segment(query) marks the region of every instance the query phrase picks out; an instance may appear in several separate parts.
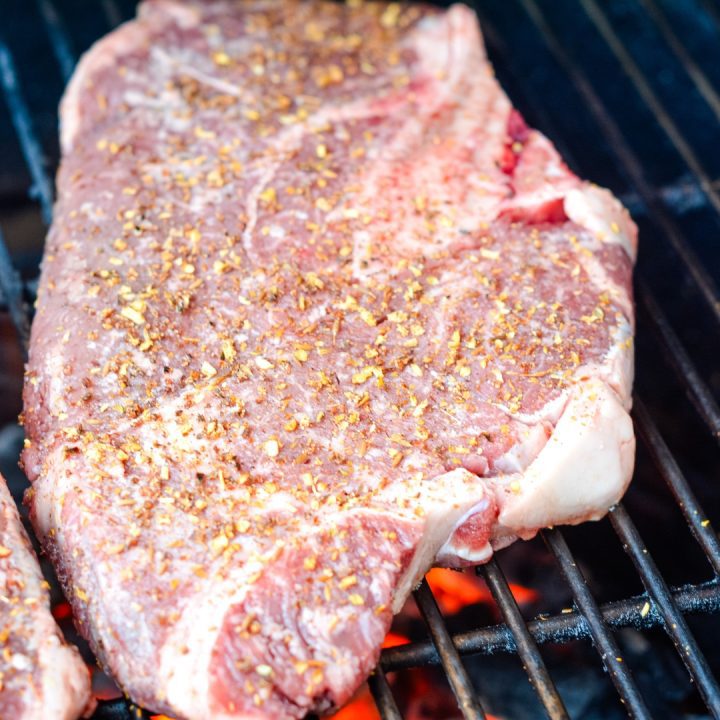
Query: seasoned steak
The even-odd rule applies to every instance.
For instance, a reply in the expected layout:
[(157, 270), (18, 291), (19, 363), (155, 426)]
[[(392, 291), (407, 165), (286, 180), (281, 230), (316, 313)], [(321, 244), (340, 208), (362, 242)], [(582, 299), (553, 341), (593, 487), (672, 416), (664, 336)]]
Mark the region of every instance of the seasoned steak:
[(37, 532), (59, 570), (81, 626), (101, 661), (136, 701), (154, 710), (189, 719), (295, 718), (343, 704), (373, 667), (393, 614), (433, 562), (454, 566), (487, 560), (494, 550), (547, 525), (599, 518), (620, 498), (631, 476), (635, 443), (628, 412), (632, 377), (632, 271), (637, 231), (625, 211), (608, 192), (575, 178), (543, 136), (527, 127), (497, 84), (487, 61), (475, 16), (461, 5), (444, 12), (392, 3), (245, 2), (150, 0), (136, 19), (99, 42), (81, 62), (62, 102), (62, 161), (55, 218), (47, 243), (25, 397), (29, 446), (23, 458), (33, 485), (29, 498)]
[(0, 478), (0, 649), (0, 717), (15, 720), (74, 720), (94, 706), (90, 688), (90, 676), (77, 650), (66, 645), (61, 632), (51, 614), (47, 586), (4, 479)]

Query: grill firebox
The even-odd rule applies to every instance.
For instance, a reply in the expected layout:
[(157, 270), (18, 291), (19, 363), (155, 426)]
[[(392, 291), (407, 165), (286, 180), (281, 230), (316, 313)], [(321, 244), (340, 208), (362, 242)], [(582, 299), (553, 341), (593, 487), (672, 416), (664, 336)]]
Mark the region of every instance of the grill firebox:
[[(627, 713), (638, 719), (657, 716), (650, 698), (643, 694), (620, 647), (617, 630), (664, 631), (684, 665), (705, 713), (694, 717), (720, 717), (719, 657), (710, 635), (720, 636), (719, 617), (691, 626), (697, 616), (720, 614), (720, 543), (711, 521), (720, 522), (720, 492), (715, 486), (720, 468), (720, 374), (714, 349), (720, 348), (720, 249), (714, 241), (720, 227), (720, 156), (716, 151), (720, 112), (720, 6), (711, 0), (627, 0), (623, 2), (522, 0), (512, 3), (475, 2), (493, 63), (507, 92), (532, 125), (547, 133), (576, 172), (611, 188), (632, 211), (640, 227), (640, 260), (637, 271), (638, 357), (634, 419), (639, 441), (638, 471), (625, 501), (596, 527), (543, 531), (542, 541), (573, 601), (572, 608), (527, 620), (517, 605), (503, 570), (506, 551), (475, 571), (487, 584), (502, 622), (494, 625), (472, 624), (452, 634), (426, 580), (413, 596), (427, 627), (426, 640), (386, 649), (369, 686), (384, 720), (402, 718), (387, 675), (426, 665), (441, 665), (464, 719), (484, 718), (482, 675), (471, 678), (463, 658), (470, 655), (517, 654), (537, 697), (539, 711), (554, 719), (571, 717), (539, 648), (590, 639)], [(133, 1), (39, 0), (35, 5), (9, 0), (0, 34), (0, 81), (5, 99), (0, 104), (0, 149), (9, 160), (0, 171), (0, 313), (10, 319), (20, 344), (7, 338), (2, 352), (25, 357), (42, 233), (52, 216), (56, 128), (49, 120), (81, 47), (133, 13)], [(101, 701), (94, 720), (151, 717), (123, 700)], [(622, 580), (604, 585), (624, 590), (608, 599), (596, 589), (623, 553), (629, 558)], [(19, 208), (31, 216), (31, 249), (13, 219)], [(28, 50), (46, 46), (46, 56), (36, 62)], [(0, 374), (13, 364), (2, 360)], [(32, 206), (23, 198), (29, 186)], [(45, 76), (50, 57), (52, 80)]]

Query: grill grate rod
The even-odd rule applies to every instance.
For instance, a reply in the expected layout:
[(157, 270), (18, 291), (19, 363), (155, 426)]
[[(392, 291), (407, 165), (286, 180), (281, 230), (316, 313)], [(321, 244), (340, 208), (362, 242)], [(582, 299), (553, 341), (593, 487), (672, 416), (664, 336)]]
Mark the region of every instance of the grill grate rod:
[(674, 220), (668, 213), (664, 204), (645, 178), (642, 164), (627, 142), (621, 131), (583, 72), (571, 58), (548, 23), (534, 0), (519, 0), (543, 38), (549, 50), (569, 77), (587, 105), (612, 150), (618, 159), (648, 210), (651, 221), (665, 235), (693, 278), (701, 294), (716, 320), (720, 325), (720, 293), (715, 282), (699, 261)]
[(396, 703), (384, 672), (379, 665), (368, 679), (368, 685), (383, 720), (403, 720)]
[(644, 544), (635, 526), (622, 505), (618, 505), (610, 513), (611, 523), (637, 570), (648, 593), (655, 603), (664, 620), (665, 630), (674, 642), (679, 653), (707, 706), (716, 718), (720, 718), (720, 689), (705, 658), (702, 654), (682, 614), (676, 605), (666, 584)]
[(29, 318), (29, 311), (23, 299), (23, 285), (19, 275), (13, 265), (1, 230), (0, 232), (0, 290), (6, 301), (11, 320), (18, 334), (23, 354), (23, 359), (27, 361), (27, 353), (29, 342), (30, 323)]
[(30, 115), (26, 104), (20, 92), (17, 72), (10, 51), (4, 43), (0, 41), (0, 79), (16, 132), (33, 181), (31, 195), (37, 198), (41, 206), (42, 217), (45, 223), (49, 224), (52, 218), (53, 195), (53, 185), (45, 169), (42, 148), (34, 132)]
[(715, 437), (720, 440), (720, 409), (708, 387), (700, 377), (696, 368), (670, 324), (659, 304), (644, 282), (639, 282), (638, 287), (638, 298), (646, 314), (650, 319), (659, 339), (668, 351), (667, 356), (678, 377), (687, 389), (691, 400), (696, 410)]
[(715, 89), (705, 74), (692, 57), (678, 37), (664, 13), (654, 0), (638, 0), (656, 25), (673, 52), (682, 64), (698, 90), (720, 122), (720, 96)]
[(613, 29), (604, 13), (595, 0), (580, 0), (583, 8), (621, 65), (645, 103), (653, 112), (658, 122), (674, 146), (697, 179), (701, 188), (716, 212), (720, 214), (720, 196), (714, 187), (701, 162), (669, 114), (652, 89), (645, 75), (638, 66)]
[[(547, 131), (551, 128), (556, 130), (556, 125), (546, 108), (547, 104), (541, 94), (537, 92), (531, 83), (522, 84), (522, 78), (509, 63), (504, 63), (504, 70), (510, 76), (508, 86), (508, 94), (512, 97), (519, 95), (531, 109), (538, 128), (542, 127)], [(482, 31), (485, 42), (492, 55), (496, 54), (506, 58), (511, 55), (511, 51), (492, 22), (483, 15), (478, 2), (473, 6), (481, 20)], [(562, 133), (555, 131), (550, 134), (553, 143), (566, 164), (572, 168), (578, 168), (579, 164), (573, 152), (567, 143)]]
[(685, 518), (695, 538), (702, 548), (716, 576), (720, 578), (720, 541), (697, 500), (675, 459), (642, 401), (636, 400), (634, 410), (636, 425), (659, 471), (667, 483)]
[(443, 619), (427, 581), (424, 577), (422, 582), (414, 594), (415, 599), (419, 609), (428, 626), (432, 641), (436, 648), (442, 665), (454, 693), (463, 716), (467, 720), (483, 720), (487, 717), (480, 704), (464, 666)]
[(576, 604), (588, 623), (593, 642), (614, 685), (630, 714), (633, 718), (650, 720), (651, 716), (628, 667), (623, 661), (616, 641), (605, 623), (600, 610), (561, 532), (556, 529), (542, 531), (543, 538), (554, 555), (566, 580), (571, 587)]
[[(562, 643), (591, 637), (589, 626), (582, 614), (574, 608), (567, 612), (551, 616), (542, 615), (526, 624), (530, 633), (537, 644)], [(600, 608), (602, 617), (608, 627), (614, 630), (631, 627), (641, 631), (662, 625), (662, 618), (644, 594), (632, 598), (603, 604)], [(490, 655), (498, 652), (515, 653), (517, 648), (512, 632), (505, 624), (500, 624), (453, 635), (453, 642), (461, 655), (481, 654)], [(387, 672), (428, 665), (440, 665), (440, 658), (430, 640), (402, 646), (385, 649), (381, 656), (382, 668)], [(685, 587), (671, 591), (674, 601), (683, 614), (720, 612), (720, 583), (713, 581), (705, 584)]]
[(67, 83), (71, 76), (75, 65), (75, 59), (74, 54), (71, 49), (71, 44), (69, 36), (64, 27), (61, 19), (54, 6), (50, 0), (38, 0), (38, 5), (45, 24), (54, 53), (58, 61), (63, 79)]
[(531, 635), (501, 569), (494, 558), (485, 565), (476, 569), (476, 573), (484, 578), (503, 617), (514, 638), (517, 650), (530, 681), (542, 703), (548, 717), (552, 720), (570, 720), (564, 704), (541, 656), (537, 645)]

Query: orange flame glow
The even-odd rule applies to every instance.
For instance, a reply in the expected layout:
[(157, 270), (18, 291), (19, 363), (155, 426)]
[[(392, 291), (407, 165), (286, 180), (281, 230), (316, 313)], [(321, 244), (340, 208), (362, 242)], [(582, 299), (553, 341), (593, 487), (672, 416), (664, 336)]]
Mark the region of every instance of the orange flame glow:
[(336, 713), (326, 720), (381, 720), (379, 713), (367, 685), (363, 685), (353, 699), (344, 707)]
[[(492, 604), (492, 597), (486, 586), (479, 578), (469, 574), (441, 568), (433, 568), (426, 576), (429, 584), (443, 613), (448, 614), (455, 614), (467, 605), (481, 603)], [(524, 604), (532, 602), (538, 599), (538, 593), (532, 589), (511, 583), (510, 588), (518, 604)]]
[(405, 636), (391, 631), (386, 635), (381, 648), (389, 648), (410, 643), (410, 639)]

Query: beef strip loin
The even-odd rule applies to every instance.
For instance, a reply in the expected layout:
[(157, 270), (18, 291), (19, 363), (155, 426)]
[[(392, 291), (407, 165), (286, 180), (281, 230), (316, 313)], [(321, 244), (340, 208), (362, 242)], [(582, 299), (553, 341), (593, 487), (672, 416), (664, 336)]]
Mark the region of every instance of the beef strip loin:
[(635, 442), (629, 417), (633, 318), (631, 279), (637, 233), (626, 212), (608, 192), (576, 178), (543, 136), (527, 127), (493, 78), (473, 12), (460, 5), (443, 12), (405, 4), (148, 1), (135, 19), (96, 44), (82, 60), (62, 102), (62, 163), (54, 222), (47, 242), (25, 394), (31, 513), (39, 536), (60, 571), (80, 624), (101, 661), (138, 703), (181, 718), (291, 718), (343, 704), (373, 667), (392, 617), (429, 565), (483, 562), (497, 549), (544, 526), (599, 518), (620, 498), (631, 476)]
[(0, 717), (15, 720), (74, 720), (95, 707), (91, 693), (89, 673), (76, 648), (67, 645), (51, 614), (47, 586), (4, 479), (0, 476), (0, 649)]

